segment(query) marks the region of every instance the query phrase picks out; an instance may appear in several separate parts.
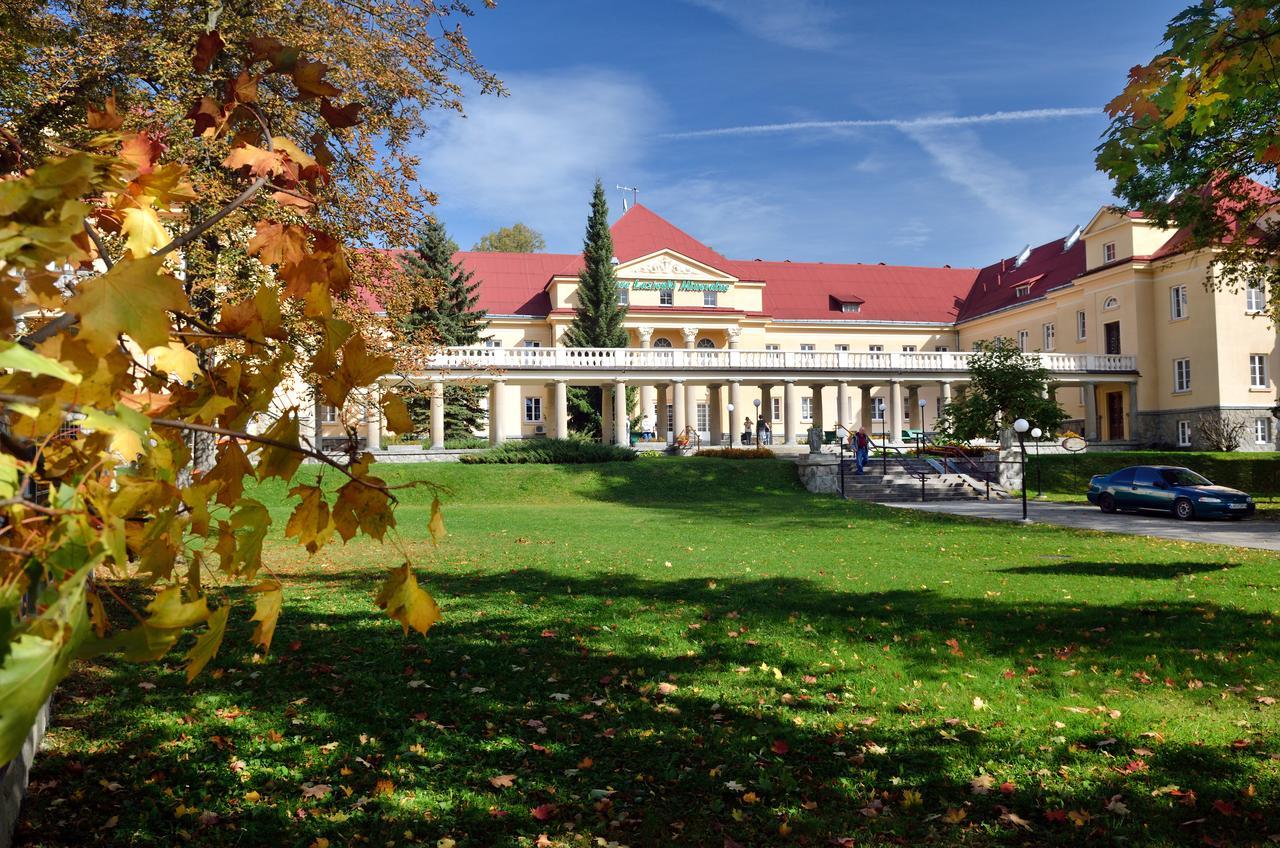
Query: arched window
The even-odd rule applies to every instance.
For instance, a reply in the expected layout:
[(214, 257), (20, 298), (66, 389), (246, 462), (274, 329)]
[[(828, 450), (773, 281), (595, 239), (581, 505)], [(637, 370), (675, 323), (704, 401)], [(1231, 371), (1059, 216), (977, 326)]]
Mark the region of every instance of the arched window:
[(653, 348), (659, 348), (668, 349), (672, 347), (670, 340), (663, 338), (657, 338), (653, 344)]
[(709, 338), (702, 338), (697, 341), (696, 346), (699, 349), (715, 349), (715, 343)]
[(1118, 307), (1118, 299), (1115, 297), (1107, 297), (1103, 304), (1103, 310), (1110, 310)]

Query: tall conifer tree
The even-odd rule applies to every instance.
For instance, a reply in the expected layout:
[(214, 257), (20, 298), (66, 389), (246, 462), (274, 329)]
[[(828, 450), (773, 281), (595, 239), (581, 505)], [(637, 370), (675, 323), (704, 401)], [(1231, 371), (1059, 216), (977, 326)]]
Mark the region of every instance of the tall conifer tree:
[[(485, 310), (477, 309), (479, 281), (472, 282), (473, 274), (452, 260), (457, 246), (437, 219), (428, 219), (421, 230), (415, 252), (404, 256), (406, 268), (416, 279), (416, 289), (422, 293), (412, 310), (400, 321), (401, 330), (410, 342), (454, 347), (472, 345), (481, 341), (488, 324)], [(479, 386), (451, 384), (445, 387), (445, 437), (449, 438), (470, 436), (484, 424), (485, 415), (481, 402), (484, 390)], [(419, 432), (430, 431), (429, 400), (423, 396), (406, 401)]]
[[(564, 343), (570, 347), (618, 348), (628, 346), (628, 335), (623, 325), (627, 309), (619, 302), (618, 283), (613, 264), (614, 248), (608, 221), (608, 208), (602, 183), (598, 178), (595, 183), (583, 250), (584, 268), (579, 272), (578, 298), (574, 320), (564, 335)], [(568, 399), (571, 422), (576, 430), (603, 436), (602, 413), (603, 395), (599, 387), (570, 388)]]

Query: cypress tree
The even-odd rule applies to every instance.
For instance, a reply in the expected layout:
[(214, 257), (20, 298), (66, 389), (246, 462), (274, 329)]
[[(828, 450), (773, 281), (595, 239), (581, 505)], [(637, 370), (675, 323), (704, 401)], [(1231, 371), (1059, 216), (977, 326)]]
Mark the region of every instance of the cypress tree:
[[(614, 248), (608, 221), (608, 208), (602, 183), (598, 178), (595, 183), (583, 249), (584, 266), (579, 275), (578, 296), (574, 319), (564, 336), (564, 343), (570, 347), (620, 348), (628, 345), (628, 335), (623, 325), (627, 310), (619, 301), (617, 279), (613, 264)], [(599, 387), (570, 388), (567, 397), (571, 422), (575, 430), (603, 436), (602, 419), (602, 393)]]
[[(485, 311), (477, 308), (479, 281), (472, 282), (473, 274), (452, 260), (458, 247), (438, 220), (431, 218), (422, 226), (415, 252), (404, 256), (405, 267), (416, 279), (422, 295), (411, 311), (400, 322), (401, 330), (409, 342), (449, 346), (473, 345), (481, 341), (488, 324)], [(449, 383), (444, 389), (445, 438), (468, 437), (484, 425), (485, 415), (481, 402), (484, 392), (482, 387)], [(406, 401), (418, 432), (428, 432), (430, 425), (430, 403), (427, 397), (415, 397)]]

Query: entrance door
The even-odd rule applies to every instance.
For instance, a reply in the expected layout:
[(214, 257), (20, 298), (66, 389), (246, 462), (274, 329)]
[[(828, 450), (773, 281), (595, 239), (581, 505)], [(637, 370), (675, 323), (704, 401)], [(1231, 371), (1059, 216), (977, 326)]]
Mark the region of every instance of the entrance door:
[(1105, 396), (1106, 400), (1107, 440), (1124, 440), (1123, 392), (1107, 392)]
[(1120, 321), (1104, 323), (1105, 353), (1116, 355), (1121, 354), (1120, 329)]

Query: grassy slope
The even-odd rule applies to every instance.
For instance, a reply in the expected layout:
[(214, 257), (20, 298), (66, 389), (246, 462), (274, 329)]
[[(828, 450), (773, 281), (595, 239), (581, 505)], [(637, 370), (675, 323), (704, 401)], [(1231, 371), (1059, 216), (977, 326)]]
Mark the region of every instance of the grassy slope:
[[(38, 762), (23, 834), (33, 845), (308, 844), (431, 844), (446, 836), (465, 846), (528, 845), (545, 832), (553, 844), (575, 844), (570, 829), (635, 845), (780, 844), (826, 844), (830, 836), (866, 841), (881, 833), (934, 842), (1068, 844), (1123, 836), (1138, 844), (1199, 843), (1203, 836), (1243, 845), (1280, 831), (1280, 709), (1254, 700), (1280, 694), (1276, 558), (1263, 553), (900, 513), (806, 494), (784, 462), (660, 459), (597, 467), (389, 466), (390, 479), (424, 476), (452, 489), (444, 501), (451, 537), (436, 551), (424, 542), (429, 493), (411, 493), (400, 513), (403, 535), (447, 619), (428, 639), (406, 638), (370, 604), (378, 568), (398, 562), (393, 550), (366, 543), (326, 552), (312, 562), (273, 542), (271, 560), (290, 579), (288, 602), (270, 659), (256, 662), (244, 649), (250, 627), (241, 611), (219, 659), (224, 672), (186, 688), (179, 666), (94, 665), (64, 687), (48, 752)], [(1083, 826), (1046, 820), (1046, 810), (1091, 815)], [(982, 772), (995, 779), (988, 794), (973, 794), (969, 782)], [(1033, 833), (999, 819), (1003, 808), (1027, 819)], [(1197, 794), (1194, 807), (1182, 796), (1152, 791), (1175, 785)], [(324, 798), (303, 797), (304, 782), (330, 786)], [(510, 788), (494, 788), (490, 777), (516, 775)], [(937, 816), (963, 810), (959, 825)]]

